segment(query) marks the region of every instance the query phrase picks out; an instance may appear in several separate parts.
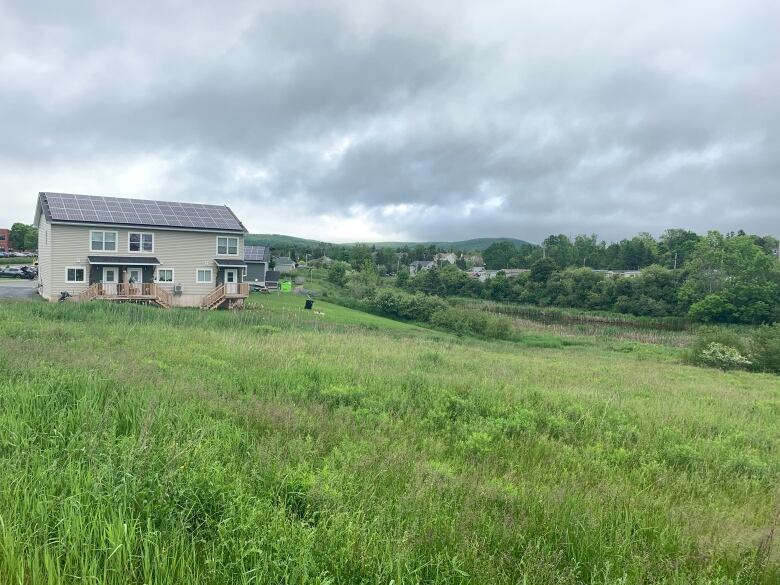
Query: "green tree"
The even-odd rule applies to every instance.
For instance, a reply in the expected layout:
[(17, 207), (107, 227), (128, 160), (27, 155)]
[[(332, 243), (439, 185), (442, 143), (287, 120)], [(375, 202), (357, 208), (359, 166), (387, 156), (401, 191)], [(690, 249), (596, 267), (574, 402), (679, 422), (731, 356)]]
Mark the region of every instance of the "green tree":
[(346, 283), (346, 277), (349, 266), (346, 262), (340, 261), (334, 261), (329, 268), (327, 277), (328, 281), (339, 286), (344, 286)]
[(725, 237), (717, 231), (711, 231), (696, 246), (687, 266), (688, 277), (679, 292), (679, 299), (689, 307), (689, 313), (692, 318), (704, 321), (727, 321), (743, 323), (753, 323), (770, 322), (777, 318), (775, 308), (780, 300), (780, 271), (777, 260), (768, 255), (748, 236), (737, 235), (732, 237)]
[(498, 270), (504, 268), (515, 268), (519, 267), (519, 260), (520, 256), (518, 248), (513, 242), (505, 241), (501, 241), (493, 243), (484, 250), (482, 255), (486, 268), (493, 270)]
[(658, 245), (659, 263), (668, 268), (682, 268), (693, 252), (700, 238), (696, 233), (688, 230), (680, 229), (666, 229), (661, 236)]
[(545, 251), (546, 257), (552, 259), (555, 263), (557, 267), (564, 268), (575, 264), (575, 251), (574, 246), (569, 238), (566, 235), (560, 234), (558, 235), (551, 235), (546, 238), (542, 244)]
[(530, 268), (530, 277), (533, 282), (540, 283), (545, 283), (557, 268), (556, 263), (550, 257), (540, 259), (533, 263)]
[(9, 246), (15, 250), (24, 251), (37, 249), (38, 241), (38, 229), (34, 226), (25, 224), (18, 222), (12, 225), (9, 236)]
[(406, 288), (408, 284), (410, 279), (410, 275), (407, 267), (401, 267), (396, 276), (396, 286), (402, 289)]

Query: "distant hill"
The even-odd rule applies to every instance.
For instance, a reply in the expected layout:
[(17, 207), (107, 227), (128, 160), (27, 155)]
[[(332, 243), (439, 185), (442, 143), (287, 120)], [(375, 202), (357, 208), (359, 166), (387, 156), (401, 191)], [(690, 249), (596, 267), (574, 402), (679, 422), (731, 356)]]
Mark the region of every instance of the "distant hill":
[(276, 250), (283, 250), (286, 248), (314, 248), (329, 245), (328, 243), (314, 240), (278, 234), (246, 234), (245, 239), (245, 245), (263, 245), (268, 246)]
[[(467, 252), (480, 251), (485, 249), (494, 243), (506, 241), (514, 243), (518, 247), (528, 243), (523, 240), (512, 238), (493, 237), (495, 238), (480, 238), (449, 242), (445, 241), (413, 242), (355, 242), (342, 245), (353, 245), (360, 243), (388, 248), (394, 248), (406, 246), (413, 247), (419, 245), (434, 245), (438, 248)], [(283, 250), (287, 248), (313, 248), (333, 245), (326, 242), (278, 234), (248, 234), (245, 238), (245, 243), (249, 245), (265, 245), (277, 250)]]
[(458, 241), (453, 241), (449, 242), (445, 241), (415, 242), (371, 242), (370, 244), (383, 247), (401, 247), (405, 245), (411, 247), (419, 245), (434, 245), (438, 248), (447, 249), (451, 249), (464, 252), (482, 251), (494, 243), (507, 241), (515, 244), (518, 248), (528, 243), (520, 239), (504, 237), (495, 237), (493, 238), (480, 238)]

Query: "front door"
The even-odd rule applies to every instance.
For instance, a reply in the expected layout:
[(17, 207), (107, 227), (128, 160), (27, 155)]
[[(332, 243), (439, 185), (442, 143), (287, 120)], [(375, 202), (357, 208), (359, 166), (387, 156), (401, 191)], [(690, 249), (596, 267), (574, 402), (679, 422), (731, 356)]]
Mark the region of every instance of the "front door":
[(117, 293), (118, 274), (119, 272), (117, 267), (103, 267), (103, 292), (107, 295), (116, 295)]
[(238, 294), (238, 282), (237, 269), (225, 269), (225, 294)]

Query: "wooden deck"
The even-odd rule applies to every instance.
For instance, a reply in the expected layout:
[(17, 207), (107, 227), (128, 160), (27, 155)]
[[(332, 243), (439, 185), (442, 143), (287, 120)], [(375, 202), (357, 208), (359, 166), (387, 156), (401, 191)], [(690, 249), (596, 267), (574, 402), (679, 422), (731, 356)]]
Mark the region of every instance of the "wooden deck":
[(167, 308), (172, 307), (172, 293), (166, 289), (154, 283), (94, 283), (88, 289), (77, 296), (78, 301), (100, 300), (154, 303)]
[[(132, 302), (154, 304), (166, 308), (173, 306), (173, 293), (167, 289), (155, 283), (94, 283), (86, 290), (75, 297), (75, 301), (104, 300), (118, 302)], [(249, 296), (250, 288), (250, 283), (226, 283), (217, 287), (202, 299), (201, 307), (207, 309), (214, 309), (222, 307), (231, 308), (239, 308), (243, 306), (243, 302)]]

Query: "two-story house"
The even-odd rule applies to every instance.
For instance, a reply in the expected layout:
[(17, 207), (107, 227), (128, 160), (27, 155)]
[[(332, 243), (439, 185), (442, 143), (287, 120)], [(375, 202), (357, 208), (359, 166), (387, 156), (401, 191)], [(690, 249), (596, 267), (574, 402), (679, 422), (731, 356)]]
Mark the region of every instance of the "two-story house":
[(248, 231), (231, 210), (225, 206), (40, 192), (34, 221), (39, 230), (39, 292), (46, 300), (56, 300), (64, 290), (80, 301), (96, 299), (139, 302), (164, 306), (190, 306), (208, 308), (240, 306), (248, 295), (248, 284), (244, 284), (244, 234)]

